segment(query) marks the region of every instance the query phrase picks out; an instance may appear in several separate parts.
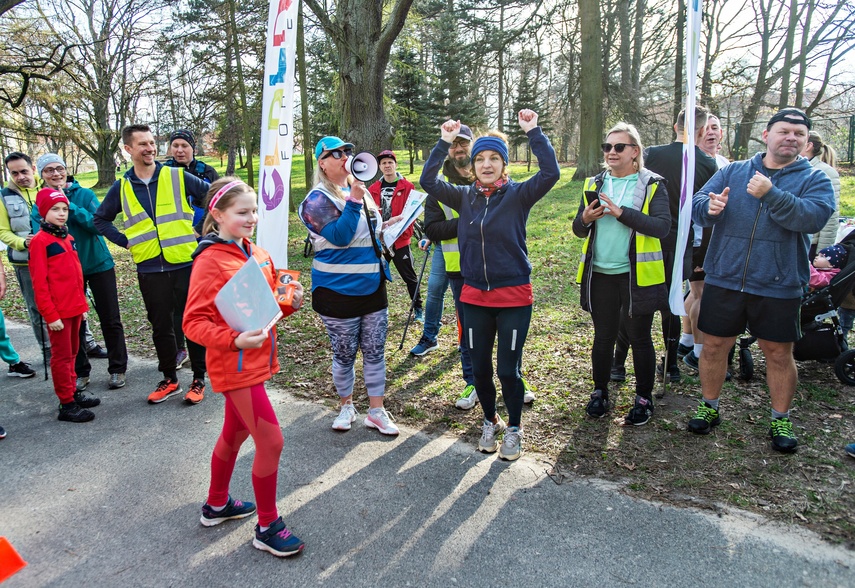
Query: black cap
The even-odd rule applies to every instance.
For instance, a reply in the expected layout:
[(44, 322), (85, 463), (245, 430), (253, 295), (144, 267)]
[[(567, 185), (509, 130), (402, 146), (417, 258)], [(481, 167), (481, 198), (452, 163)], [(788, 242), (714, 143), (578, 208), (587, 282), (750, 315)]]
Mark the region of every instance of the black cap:
[(809, 131), (812, 125), (810, 118), (800, 109), (793, 107), (788, 107), (778, 111), (769, 121), (767, 125), (767, 131), (777, 122), (786, 122), (792, 124), (798, 124), (805, 125)]

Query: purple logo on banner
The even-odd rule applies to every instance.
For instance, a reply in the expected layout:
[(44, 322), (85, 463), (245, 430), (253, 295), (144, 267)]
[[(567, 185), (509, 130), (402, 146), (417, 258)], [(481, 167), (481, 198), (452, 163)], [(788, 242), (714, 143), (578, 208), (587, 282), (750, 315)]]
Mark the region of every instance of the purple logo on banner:
[(283, 199), (285, 191), (284, 183), (277, 169), (274, 169), (271, 175), (273, 185), (272, 196), (268, 191), (267, 171), (263, 171), (261, 191), (262, 199), (267, 210), (273, 210), (279, 206)]

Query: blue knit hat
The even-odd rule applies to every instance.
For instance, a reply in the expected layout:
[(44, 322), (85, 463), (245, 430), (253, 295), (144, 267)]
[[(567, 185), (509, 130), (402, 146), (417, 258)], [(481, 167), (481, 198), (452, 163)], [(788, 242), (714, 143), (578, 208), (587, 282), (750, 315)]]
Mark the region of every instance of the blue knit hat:
[(498, 137), (490, 136), (483, 136), (476, 139), (471, 150), (471, 157), (473, 161), (478, 153), (488, 150), (494, 151), (500, 154), (505, 164), (509, 163), (508, 147), (506, 143)]
[(51, 164), (56, 163), (63, 167), (67, 167), (63, 159), (58, 155), (53, 153), (49, 153), (41, 156), (37, 161), (36, 166), (39, 176), (41, 176), (44, 168)]
[(848, 251), (841, 245), (837, 244), (825, 248), (817, 252), (824, 256), (829, 262), (832, 267), (837, 268), (842, 268), (847, 264), (848, 258)]

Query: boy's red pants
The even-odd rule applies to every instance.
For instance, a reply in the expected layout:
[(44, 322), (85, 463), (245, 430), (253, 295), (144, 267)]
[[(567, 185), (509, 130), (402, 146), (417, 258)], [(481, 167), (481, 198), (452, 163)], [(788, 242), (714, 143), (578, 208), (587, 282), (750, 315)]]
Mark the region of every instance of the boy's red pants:
[(79, 315), (71, 318), (62, 318), (63, 329), (58, 331), (48, 330), (51, 344), (51, 358), (50, 362), (51, 373), (54, 385), (54, 390), (61, 403), (65, 404), (73, 402), (76, 384), (75, 359), (79, 349), (79, 332), (83, 315)]

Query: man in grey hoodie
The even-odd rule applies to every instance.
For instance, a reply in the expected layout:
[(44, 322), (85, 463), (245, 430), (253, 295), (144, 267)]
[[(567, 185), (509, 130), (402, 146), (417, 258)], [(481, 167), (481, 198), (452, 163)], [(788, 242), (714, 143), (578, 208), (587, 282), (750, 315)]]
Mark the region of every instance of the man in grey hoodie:
[(704, 435), (721, 422), (718, 403), (726, 372), (728, 351), (746, 327), (756, 336), (766, 359), (767, 383), (770, 391), (772, 414), (770, 433), (773, 450), (789, 453), (794, 452), (798, 445), (789, 416), (789, 409), (796, 389), (797, 371), (793, 355), (793, 345), (800, 337), (799, 308), (802, 291), (809, 278), (809, 237), (824, 226), (834, 209), (834, 195), (829, 178), (800, 155), (807, 141), (812, 122), (802, 110), (785, 107), (771, 118), (762, 136), (768, 151), (720, 169), (693, 198), (692, 219), (702, 227), (715, 227), (703, 265), (707, 278), (700, 309), (699, 327), (705, 334), (700, 364), (702, 399), (695, 415), (688, 423), (689, 431)]

